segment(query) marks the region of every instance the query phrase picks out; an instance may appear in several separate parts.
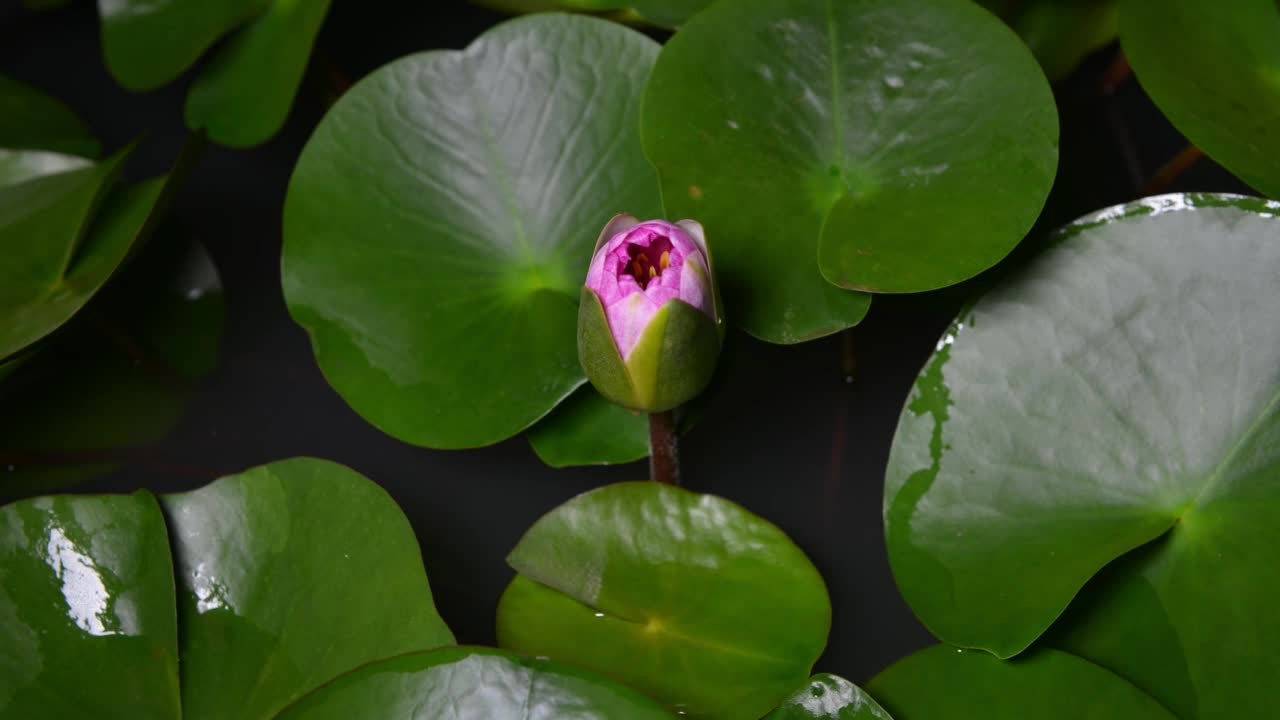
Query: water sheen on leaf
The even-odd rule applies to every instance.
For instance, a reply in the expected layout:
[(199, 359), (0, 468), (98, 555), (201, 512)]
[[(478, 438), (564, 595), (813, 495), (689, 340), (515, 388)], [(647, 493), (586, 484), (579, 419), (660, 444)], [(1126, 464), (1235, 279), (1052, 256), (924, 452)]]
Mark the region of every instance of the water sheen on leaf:
[(730, 320), (757, 337), (774, 342), (799, 342), (855, 325), (867, 311), (868, 297), (841, 288), (878, 292), (915, 292), (954, 284), (992, 266), (1017, 244), (1038, 215), (1053, 180), (1058, 154), (1055, 104), (1042, 72), (1025, 46), (996, 18), (965, 0), (744, 0), (718, 3), (692, 18), (662, 50), (646, 95), (641, 125), (646, 153), (659, 170), (668, 216), (697, 218), (704, 224), (715, 253)]
[(768, 715), (764, 720), (894, 720), (879, 704), (860, 688), (842, 677), (826, 674), (819, 674), (810, 679), (806, 685), (782, 703), (780, 707)]
[(867, 688), (899, 720), (1028, 720), (1176, 720), (1164, 707), (1119, 677), (1078, 657), (1054, 650), (1039, 650), (1012, 661), (1003, 661), (981, 651), (967, 651), (944, 645), (932, 646), (898, 662), (872, 679)]
[(826, 642), (830, 624), (830, 604), (822, 578), (803, 553), (778, 528), (723, 499), (652, 482), (616, 484), (583, 494), (547, 514), (527, 532), (507, 560), (519, 573), (500, 600), (497, 623), (499, 643), (504, 647), (598, 671), (694, 717), (757, 720), (803, 683)]
[(656, 179), (641, 152), (636, 131), (640, 93), (658, 48), (651, 39), (617, 24), (582, 16), (536, 15), (510, 21), (488, 31), (463, 52), (426, 52), (393, 62), (360, 82), (333, 107), (305, 148), (291, 183), (285, 209), (284, 290), (293, 317), (309, 331), (319, 363), (331, 385), (365, 418), (389, 434), (413, 444), (445, 448), (483, 446), (510, 437), (540, 419), (585, 381), (576, 353), (577, 301), (598, 232), (620, 210), (651, 218), (660, 214)]
[(1280, 273), (1280, 204), (1255, 199), (1212, 195), (1166, 195), (1104, 210), (1063, 229), (1055, 244), (1021, 273), (991, 290), (960, 316), (921, 375), (899, 422), (886, 477), (885, 520), (890, 560), (901, 592), (925, 624), (944, 641), (1010, 656), (1023, 651), (1053, 623), (1085, 584), (1116, 558), (1146, 545), (1095, 582), (1055, 641), (1117, 672), (1186, 718), (1265, 717), (1273, 706), (1271, 692), (1250, 678), (1280, 676), (1280, 625), (1272, 608), (1280, 577), (1266, 549), (1280, 543), (1280, 329), (1275, 321)]
[(391, 719), (424, 717), (433, 720), (550, 720), (569, 717), (575, 720), (674, 720), (673, 716), (640, 694), (604, 679), (567, 666), (483, 648), (457, 647), (400, 656), (366, 665), (327, 684), (280, 714), (281, 720), (347, 720), (366, 717)]

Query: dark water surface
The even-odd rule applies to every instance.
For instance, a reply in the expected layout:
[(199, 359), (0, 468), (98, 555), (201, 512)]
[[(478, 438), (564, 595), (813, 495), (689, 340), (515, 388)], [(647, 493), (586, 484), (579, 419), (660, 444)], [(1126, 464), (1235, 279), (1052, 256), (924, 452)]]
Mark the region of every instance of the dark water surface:
[[(185, 490), (252, 466), (293, 456), (319, 456), (349, 465), (387, 488), (415, 526), (439, 608), (461, 642), (492, 645), (496, 601), (512, 575), (503, 558), (527, 527), (543, 513), (577, 493), (603, 484), (646, 477), (646, 465), (555, 470), (543, 466), (521, 437), (481, 451), (432, 451), (404, 445), (363, 422), (323, 381), (303, 331), (288, 318), (279, 286), (280, 214), (292, 165), (336, 84), (354, 80), (388, 61), (419, 50), (462, 47), (502, 16), (459, 3), (337, 0), (319, 40), (317, 53), (288, 125), (270, 144), (245, 152), (209, 146), (175, 205), (175, 222), (206, 245), (221, 275), (228, 308), (220, 367), (201, 387), (180, 423), (165, 440), (128, 466), (76, 489), (88, 491)], [(862, 682), (903, 655), (933, 642), (897, 593), (885, 555), (881, 514), (881, 486), (891, 438), (911, 383), (949, 320), (975, 283), (919, 296), (876, 298), (867, 321), (850, 333), (794, 347), (779, 347), (736, 336), (719, 394), (682, 446), (686, 486), (728, 497), (779, 525), (804, 548), (827, 579), (835, 609), (829, 648), (816, 668)], [(15, 0), (0, 0), (0, 70), (64, 99), (87, 119), (110, 152), (146, 133), (129, 174), (141, 178), (167, 171), (186, 134), (181, 119), (185, 82), (136, 96), (117, 87), (102, 65), (94, 3), (77, 3), (69, 10), (40, 14), (22, 11)], [(1055, 225), (1091, 210), (1138, 197), (1141, 186), (1186, 145), (1130, 79), (1113, 97), (1099, 89), (1117, 51), (1111, 47), (1092, 58), (1058, 90), (1063, 117), (1062, 170), (1043, 224)], [(1246, 191), (1219, 167), (1203, 160), (1168, 189)], [(1015, 255), (1034, 253), (1035, 235)]]

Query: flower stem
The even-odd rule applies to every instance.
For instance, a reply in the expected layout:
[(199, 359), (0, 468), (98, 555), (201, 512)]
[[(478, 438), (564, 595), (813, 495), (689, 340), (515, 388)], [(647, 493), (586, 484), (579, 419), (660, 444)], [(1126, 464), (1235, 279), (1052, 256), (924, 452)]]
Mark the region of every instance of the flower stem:
[(650, 442), (650, 467), (651, 481), (680, 486), (680, 479), (678, 453), (678, 439), (673, 411), (649, 414)]

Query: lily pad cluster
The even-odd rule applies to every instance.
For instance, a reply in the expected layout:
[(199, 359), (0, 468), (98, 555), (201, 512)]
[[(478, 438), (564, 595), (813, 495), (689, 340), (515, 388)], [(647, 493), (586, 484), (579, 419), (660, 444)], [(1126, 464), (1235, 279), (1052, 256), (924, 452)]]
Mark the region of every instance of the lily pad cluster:
[(309, 331), (319, 364), (333, 388), (368, 421), (401, 440), (437, 449), (485, 446), (527, 431), (540, 455), (555, 464), (629, 461), (648, 454), (642, 416), (601, 407), (575, 357), (574, 331), (580, 294), (597, 233), (615, 215), (698, 221), (705, 227), (729, 323), (771, 342), (794, 343), (852, 327), (866, 314), (872, 292), (915, 292), (953, 284), (992, 266), (1017, 244), (1039, 213), (1056, 169), (1057, 114), (1045, 78), (1028, 49), (999, 20), (967, 1), (726, 0), (680, 18), (681, 28), (665, 46), (626, 26), (589, 16), (544, 14), (521, 17), (492, 28), (463, 51), (429, 51), (397, 60), (361, 80), (327, 114), (306, 146), (291, 182), (285, 210), (284, 291), (292, 316)]
[[(1280, 638), (1272, 601), (1277, 579), (1269, 555), (1280, 521), (1280, 332), (1272, 300), (1280, 286), (1280, 204), (1259, 199), (1217, 195), (1165, 195), (1098, 212), (1063, 229), (1049, 250), (985, 294), (961, 314), (922, 373), (900, 420), (887, 474), (884, 513), (890, 559), (900, 590), (920, 618), (942, 641), (1012, 659), (1012, 669), (1059, 663), (1060, 649), (1114, 672), (1183, 718), (1253, 717), (1270, 714), (1274, 698), (1254, 678), (1280, 676), (1273, 648)], [(891, 671), (883, 686), (911, 696), (905, 670)], [(980, 661), (997, 673), (1012, 673), (993, 658)], [(1070, 674), (1065, 669), (1057, 686), (1067, 692)], [(895, 712), (891, 696), (878, 696)]]
[(327, 13), (330, 0), (99, 0), (104, 58), (109, 70), (121, 85), (136, 92), (154, 89), (175, 80), (199, 61), (202, 65), (188, 92), (185, 111), (186, 124), (193, 130), (205, 130), (215, 142), (234, 147), (259, 145), (277, 132), (285, 121), (306, 68), (314, 40)]

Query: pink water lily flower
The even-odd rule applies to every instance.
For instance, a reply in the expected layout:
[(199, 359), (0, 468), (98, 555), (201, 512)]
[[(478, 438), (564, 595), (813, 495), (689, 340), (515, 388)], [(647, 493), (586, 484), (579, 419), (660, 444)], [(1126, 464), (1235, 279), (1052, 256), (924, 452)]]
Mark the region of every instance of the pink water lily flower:
[(682, 220), (676, 223), (659, 220), (640, 221), (632, 216), (620, 215), (606, 226), (592, 261), (585, 284), (601, 301), (616, 348), (624, 360), (629, 358), (646, 328), (662, 308), (673, 300), (679, 300), (703, 312), (714, 321), (718, 321), (711, 282), (706, 242), (702, 226), (693, 220)]

